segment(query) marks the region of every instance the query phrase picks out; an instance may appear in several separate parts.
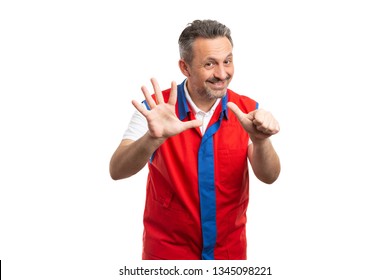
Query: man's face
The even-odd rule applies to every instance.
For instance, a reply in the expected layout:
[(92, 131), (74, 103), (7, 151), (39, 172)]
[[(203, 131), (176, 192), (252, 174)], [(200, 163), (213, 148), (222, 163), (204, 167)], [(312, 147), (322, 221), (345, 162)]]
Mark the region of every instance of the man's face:
[(189, 66), (188, 89), (191, 94), (198, 94), (201, 98), (216, 99), (224, 96), (234, 73), (232, 46), (229, 40), (225, 37), (217, 37), (219, 38), (211, 39), (197, 38), (193, 45), (193, 59)]

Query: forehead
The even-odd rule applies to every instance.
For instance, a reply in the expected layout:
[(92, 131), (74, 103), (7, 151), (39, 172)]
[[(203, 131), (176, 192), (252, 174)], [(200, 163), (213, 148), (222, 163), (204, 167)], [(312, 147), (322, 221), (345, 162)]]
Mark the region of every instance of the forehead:
[(199, 60), (204, 60), (210, 58), (219, 60), (219, 59), (223, 60), (228, 56), (232, 54), (232, 46), (228, 38), (224, 37), (216, 37), (218, 38), (210, 39), (202, 38), (198, 38), (194, 41), (193, 48), (194, 59)]

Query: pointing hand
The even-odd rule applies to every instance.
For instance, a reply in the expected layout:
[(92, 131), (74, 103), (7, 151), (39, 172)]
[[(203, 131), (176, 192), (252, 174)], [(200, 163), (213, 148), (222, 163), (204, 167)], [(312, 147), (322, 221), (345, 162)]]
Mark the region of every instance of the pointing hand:
[(265, 139), (279, 132), (280, 129), (278, 121), (275, 119), (271, 113), (262, 109), (255, 110), (247, 114), (243, 113), (237, 105), (231, 102), (228, 102), (228, 108), (232, 110), (232, 111), (236, 116), (240, 122), (242, 126), (248, 133), (252, 141), (253, 142), (260, 141)]

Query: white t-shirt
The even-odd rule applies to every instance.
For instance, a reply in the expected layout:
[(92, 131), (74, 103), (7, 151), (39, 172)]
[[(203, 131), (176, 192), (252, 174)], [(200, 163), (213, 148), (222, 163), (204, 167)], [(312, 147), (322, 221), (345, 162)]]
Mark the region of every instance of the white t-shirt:
[[(138, 140), (141, 137), (146, 133), (148, 129), (148, 125), (145, 117), (136, 109), (133, 114), (129, 124), (123, 136), (123, 139), (130, 139), (134, 141)], [(195, 114), (196, 119), (201, 120), (203, 124), (199, 127), (202, 134), (203, 135), (214, 113), (216, 108), (222, 99), (218, 98), (211, 109), (207, 112), (200, 110), (195, 104), (191, 98), (186, 87), (187, 81), (186, 81), (184, 86), (185, 96), (192, 109)]]

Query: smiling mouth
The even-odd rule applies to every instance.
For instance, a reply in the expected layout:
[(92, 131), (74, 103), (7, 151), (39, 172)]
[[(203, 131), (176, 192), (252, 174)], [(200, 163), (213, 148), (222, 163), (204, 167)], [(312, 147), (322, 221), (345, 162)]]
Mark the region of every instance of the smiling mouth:
[(224, 89), (226, 86), (226, 81), (221, 81), (222, 80), (218, 81), (208, 81), (208, 83), (210, 83), (213, 88), (220, 89)]
[(219, 81), (217, 82), (209, 82), (213, 85), (219, 87), (224, 87), (225, 85), (225, 81)]
[(214, 77), (207, 80), (207, 82), (215, 86), (216, 87), (226, 87), (227, 84), (231, 77), (229, 76), (227, 76), (226, 79), (219, 79)]

